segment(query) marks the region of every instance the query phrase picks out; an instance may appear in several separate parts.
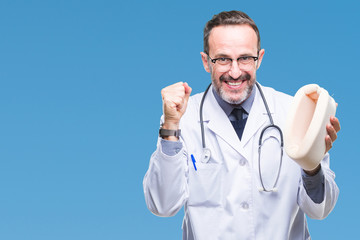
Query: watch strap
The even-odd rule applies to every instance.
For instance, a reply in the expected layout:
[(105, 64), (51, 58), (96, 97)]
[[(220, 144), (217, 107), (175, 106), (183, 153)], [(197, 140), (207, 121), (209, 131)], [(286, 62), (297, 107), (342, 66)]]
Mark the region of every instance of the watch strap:
[(176, 130), (173, 130), (160, 128), (159, 131), (159, 136), (162, 137), (167, 137), (171, 136), (180, 137), (181, 131), (180, 129)]

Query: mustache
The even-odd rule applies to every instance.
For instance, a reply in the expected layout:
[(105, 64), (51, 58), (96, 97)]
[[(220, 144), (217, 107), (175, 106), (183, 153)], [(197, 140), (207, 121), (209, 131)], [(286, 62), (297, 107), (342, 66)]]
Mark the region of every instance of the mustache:
[(235, 79), (233, 78), (229, 75), (223, 75), (218, 79), (221, 81), (239, 81), (250, 80), (251, 77), (250, 74), (246, 73), (239, 76), (239, 77)]

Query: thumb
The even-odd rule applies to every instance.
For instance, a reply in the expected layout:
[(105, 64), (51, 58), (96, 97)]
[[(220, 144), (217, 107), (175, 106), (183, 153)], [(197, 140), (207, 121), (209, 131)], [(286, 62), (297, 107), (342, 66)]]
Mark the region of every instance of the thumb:
[(187, 102), (192, 91), (192, 89), (186, 82), (184, 83), (183, 84), (183, 85), (185, 89), (185, 101)]

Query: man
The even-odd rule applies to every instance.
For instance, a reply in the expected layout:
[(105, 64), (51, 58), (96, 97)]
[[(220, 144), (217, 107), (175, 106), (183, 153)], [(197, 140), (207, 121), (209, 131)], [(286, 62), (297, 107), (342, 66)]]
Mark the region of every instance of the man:
[[(280, 134), (275, 128), (267, 129), (262, 138), (261, 158), (259, 158), (258, 145), (262, 129), (270, 124), (264, 101), (256, 84), (256, 70), (260, 67), (265, 51), (260, 48), (260, 36), (257, 26), (244, 12), (230, 11), (215, 15), (206, 25), (204, 31), (204, 51), (201, 55), (205, 70), (211, 74), (212, 85), (204, 99), (203, 106), (200, 107), (204, 92), (190, 97), (191, 89), (187, 83), (177, 83), (162, 89), (163, 107), (160, 134), (156, 150), (151, 158), (149, 168), (144, 179), (144, 189), (146, 204), (153, 213), (160, 216), (174, 216), (184, 205), (183, 239), (310, 239), (305, 214), (314, 219), (323, 219), (331, 212), (336, 203), (339, 191), (334, 180), (335, 176), (329, 167), (329, 151), (337, 137), (340, 126), (338, 119), (332, 116), (326, 128), (328, 134), (324, 140), (326, 145), (326, 155), (319, 165), (311, 171), (302, 170), (300, 166), (285, 154), (280, 158)], [(274, 123), (283, 129), (291, 97), (267, 87), (261, 87), (267, 101)], [(203, 135), (201, 129), (200, 114), (203, 119)], [(281, 170), (277, 181), (279, 169)]]

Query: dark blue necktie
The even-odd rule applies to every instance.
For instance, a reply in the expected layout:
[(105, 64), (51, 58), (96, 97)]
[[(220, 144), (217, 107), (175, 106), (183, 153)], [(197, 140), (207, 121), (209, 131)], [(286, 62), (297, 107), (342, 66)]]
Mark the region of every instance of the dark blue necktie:
[(242, 108), (234, 108), (232, 112), (231, 113), (235, 120), (231, 122), (240, 140), (241, 140), (242, 136), (245, 126), (247, 119), (248, 118), (243, 115), (247, 114), (245, 110)]

